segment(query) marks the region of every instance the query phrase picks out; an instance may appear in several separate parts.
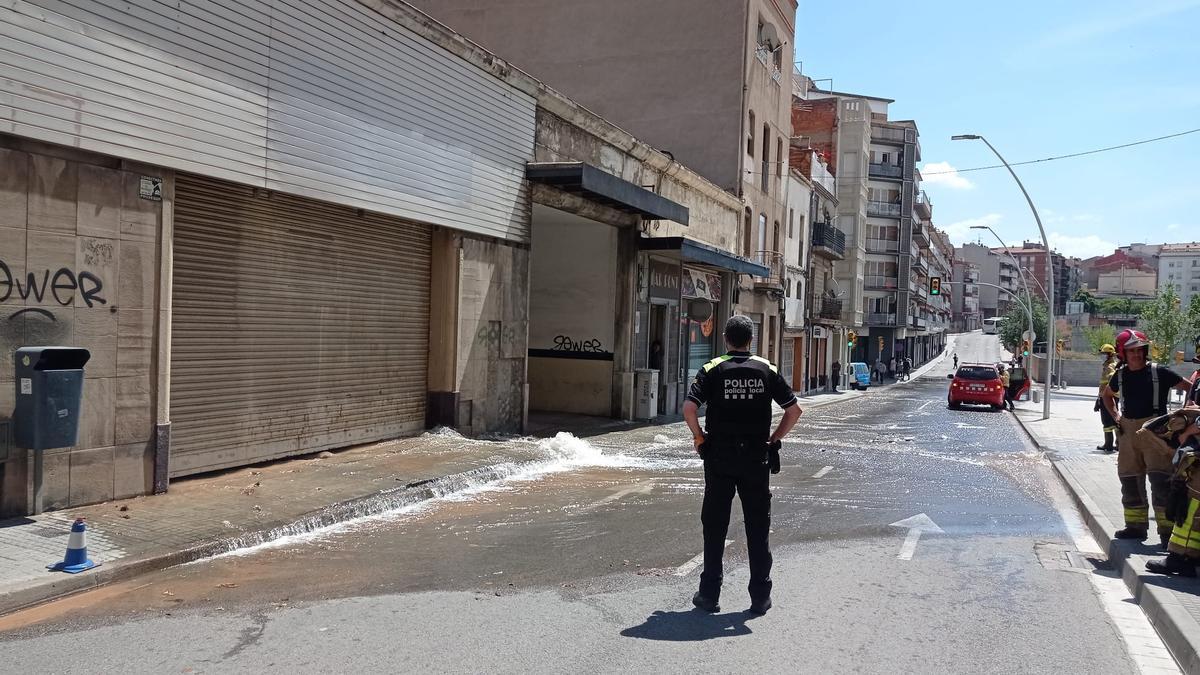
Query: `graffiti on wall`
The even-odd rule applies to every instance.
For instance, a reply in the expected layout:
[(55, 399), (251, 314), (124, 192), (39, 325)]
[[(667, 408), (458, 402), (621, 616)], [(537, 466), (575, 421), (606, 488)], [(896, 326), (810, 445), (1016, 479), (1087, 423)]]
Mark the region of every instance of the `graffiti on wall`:
[[(107, 304), (107, 300), (101, 295), (104, 288), (103, 281), (96, 275), (87, 271), (75, 271), (65, 267), (53, 271), (49, 269), (28, 272), (24, 279), (14, 276), (10, 267), (0, 259), (0, 303), (19, 300), (26, 301), (32, 298), (35, 302), (42, 303), (52, 301), (64, 307), (71, 306), (76, 303), (76, 298), (89, 308)], [(30, 312), (44, 314), (54, 318), (48, 311), (35, 308), (21, 308), (16, 314)], [(112, 253), (110, 249), (107, 254), (111, 258)], [(102, 251), (95, 255), (103, 255)]]
[(601, 353), (604, 351), (600, 340), (595, 338), (576, 341), (569, 336), (563, 335), (557, 335), (553, 341), (554, 346), (550, 349), (554, 351), (562, 351), (592, 353)]

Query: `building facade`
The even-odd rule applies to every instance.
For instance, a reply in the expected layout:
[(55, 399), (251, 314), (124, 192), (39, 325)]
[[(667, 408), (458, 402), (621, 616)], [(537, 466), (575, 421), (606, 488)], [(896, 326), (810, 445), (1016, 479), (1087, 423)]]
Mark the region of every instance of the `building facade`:
[(1002, 248), (992, 249), (999, 254), (1010, 254), (1020, 265), (1031, 292), (1045, 303), (1050, 275), (1054, 275), (1055, 285), (1055, 315), (1062, 315), (1066, 313), (1066, 304), (1079, 288), (1082, 281), (1082, 275), (1072, 273), (1072, 266), (1067, 258), (1055, 251), (1051, 251), (1049, 262), (1044, 244), (1026, 241), (1019, 247)]
[[(45, 455), (47, 509), (165, 490), (172, 478), (283, 457), (408, 435), (442, 423), (472, 433), (524, 431), (531, 408), (630, 418), (638, 370), (649, 364), (651, 264), (660, 260), (660, 294), (679, 314), (664, 314), (663, 383), (678, 388), (696, 351), (714, 348), (739, 275), (767, 276), (770, 269), (724, 251), (740, 242), (742, 200), (405, 4), (388, 0), (239, 3), (238, 10), (182, 15), (168, 2), (146, 1), (137, 8), (108, 0), (77, 6), (35, 1), (0, 10), (0, 24), (38, 45), (40, 61), (3, 51), (0, 93), (18, 104), (0, 136), (0, 305), (8, 318), (0, 335), (0, 405), (14, 406), (12, 352), (23, 345), (72, 344), (89, 348), (79, 444)], [(11, 447), (7, 427), (0, 438), (0, 513), (29, 512), (30, 451)], [(681, 315), (696, 322), (704, 339), (693, 351), (680, 330)], [(215, 37), (201, 46), (192, 39), (198, 31)]]
[(1183, 304), (1186, 308), (1195, 296), (1200, 295), (1200, 243), (1162, 244), (1158, 256), (1158, 287), (1162, 288), (1168, 285), (1175, 285)]
[[(671, 156), (743, 201), (739, 235), (728, 251), (754, 261), (768, 270), (761, 275), (737, 274), (727, 288), (737, 310), (755, 321), (755, 352), (779, 361), (785, 296), (784, 242), (787, 225), (787, 153), (790, 138), (791, 70), (796, 6), (795, 0), (745, 0), (731, 4), (720, 0), (692, 0), (532, 3), (516, 0), (461, 0), (451, 3), (434, 0), (416, 0), (417, 5), (444, 23)], [(589, 40), (578, 40), (579, 25), (587, 25)], [(680, 16), (688, 16), (688, 31), (679, 30)]]

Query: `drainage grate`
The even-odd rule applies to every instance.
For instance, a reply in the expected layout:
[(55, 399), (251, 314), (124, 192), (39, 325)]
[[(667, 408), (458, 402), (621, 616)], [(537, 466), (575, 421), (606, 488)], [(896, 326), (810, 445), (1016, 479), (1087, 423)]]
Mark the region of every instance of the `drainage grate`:
[(65, 531), (61, 528), (49, 527), (40, 527), (28, 531), (29, 534), (47, 538), (52, 538), (69, 535), (69, 529)]

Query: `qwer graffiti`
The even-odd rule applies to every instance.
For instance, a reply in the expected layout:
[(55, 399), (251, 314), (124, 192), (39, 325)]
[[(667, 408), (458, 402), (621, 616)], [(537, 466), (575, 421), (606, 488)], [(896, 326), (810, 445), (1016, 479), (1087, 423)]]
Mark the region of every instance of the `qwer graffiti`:
[(595, 338), (581, 341), (574, 341), (571, 337), (564, 335), (559, 335), (554, 338), (554, 346), (551, 351), (568, 351), (594, 353), (599, 353), (603, 352), (602, 344), (600, 340)]
[(0, 302), (6, 302), (15, 295), (24, 301), (32, 296), (37, 302), (42, 302), (48, 293), (54, 301), (63, 306), (70, 306), (75, 302), (76, 290), (87, 307), (94, 307), (96, 303), (103, 305), (108, 303), (100, 294), (103, 289), (103, 282), (98, 276), (86, 271), (75, 272), (67, 268), (61, 268), (52, 274), (50, 270), (43, 270), (40, 276), (34, 272), (28, 272), (23, 286), (20, 279), (14, 279), (11, 270), (4, 261), (0, 259)]

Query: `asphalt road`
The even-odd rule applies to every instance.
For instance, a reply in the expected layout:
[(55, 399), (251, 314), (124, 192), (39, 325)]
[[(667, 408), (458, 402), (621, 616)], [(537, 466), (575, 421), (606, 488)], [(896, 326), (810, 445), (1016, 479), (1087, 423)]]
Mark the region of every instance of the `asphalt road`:
[[(1076, 550), (1050, 470), (1006, 412), (946, 409), (947, 366), (907, 385), (808, 411), (784, 447), (784, 471), (774, 479), (775, 609), (758, 619), (746, 613), (744, 535), (735, 506), (721, 614), (709, 616), (689, 608), (699, 574), (701, 471), (682, 424), (586, 439), (557, 439), (552, 448), (567, 459), (553, 470), (263, 549), (176, 568), (35, 609), (0, 622), (0, 649), (11, 672), (95, 671), (162, 672), (420, 670), (488, 672), (740, 671), (749, 668), (806, 672), (1137, 672), (1117, 626)], [(963, 335), (956, 350), (963, 361), (998, 359), (995, 337)], [(896, 523), (922, 514), (940, 530), (913, 535)]]

